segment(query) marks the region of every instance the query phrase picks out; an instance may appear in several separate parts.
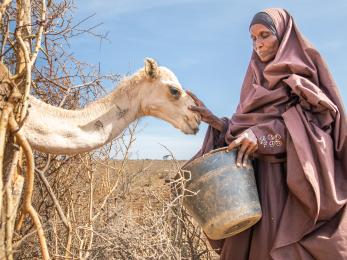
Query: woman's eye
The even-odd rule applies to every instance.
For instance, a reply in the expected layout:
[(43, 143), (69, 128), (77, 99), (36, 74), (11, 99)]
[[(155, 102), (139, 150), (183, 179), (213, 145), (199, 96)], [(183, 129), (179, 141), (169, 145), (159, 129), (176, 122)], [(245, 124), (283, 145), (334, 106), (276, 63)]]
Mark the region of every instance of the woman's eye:
[(177, 98), (179, 98), (181, 94), (180, 92), (177, 88), (170, 86), (169, 85), (170, 94), (176, 97)]
[(270, 36), (270, 34), (268, 33), (263, 33), (262, 36), (262, 38), (266, 38)]

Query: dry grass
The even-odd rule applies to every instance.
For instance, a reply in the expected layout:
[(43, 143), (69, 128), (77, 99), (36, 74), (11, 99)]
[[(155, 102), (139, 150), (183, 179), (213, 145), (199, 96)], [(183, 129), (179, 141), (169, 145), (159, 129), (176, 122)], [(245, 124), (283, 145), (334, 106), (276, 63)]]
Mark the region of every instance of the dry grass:
[[(169, 182), (177, 173), (178, 167), (184, 164), (184, 161), (156, 160), (129, 160), (125, 168), (125, 172), (127, 172), (128, 184), (127, 192), (117, 202), (120, 206), (117, 212), (112, 211), (108, 214), (109, 218), (104, 218), (102, 222), (104, 226), (111, 225), (113, 231), (110, 235), (114, 237), (114, 231), (117, 230), (118, 238), (113, 238), (113, 245), (109, 247), (104, 247), (103, 252), (99, 253), (100, 259), (140, 259), (144, 258), (149, 259), (212, 259), (217, 256), (209, 251), (204, 237), (201, 232), (200, 228), (192, 223), (192, 219), (188, 216), (182, 205), (182, 199), (175, 189), (176, 183)], [(101, 166), (97, 173), (100, 184), (103, 183), (108, 168)], [(116, 170), (121, 166), (122, 161), (113, 161), (109, 162)], [(118, 244), (118, 250), (113, 246)], [(102, 227), (101, 232), (106, 231)]]

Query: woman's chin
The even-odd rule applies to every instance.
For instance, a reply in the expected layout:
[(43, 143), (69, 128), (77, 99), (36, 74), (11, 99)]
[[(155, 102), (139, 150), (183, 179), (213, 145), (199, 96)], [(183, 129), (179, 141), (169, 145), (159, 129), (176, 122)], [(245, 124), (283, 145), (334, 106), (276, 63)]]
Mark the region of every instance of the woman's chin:
[(275, 55), (258, 55), (259, 58), (261, 62), (265, 63), (271, 61), (275, 58)]
[(267, 63), (273, 60), (275, 58), (270, 58), (266, 59), (260, 59), (262, 63)]

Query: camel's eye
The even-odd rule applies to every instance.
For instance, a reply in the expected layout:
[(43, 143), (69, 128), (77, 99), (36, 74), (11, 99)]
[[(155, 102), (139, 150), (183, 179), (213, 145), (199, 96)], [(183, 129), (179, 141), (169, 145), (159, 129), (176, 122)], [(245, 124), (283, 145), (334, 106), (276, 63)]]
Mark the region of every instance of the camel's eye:
[(173, 86), (169, 86), (169, 90), (171, 95), (178, 99), (181, 95), (181, 91), (177, 88)]

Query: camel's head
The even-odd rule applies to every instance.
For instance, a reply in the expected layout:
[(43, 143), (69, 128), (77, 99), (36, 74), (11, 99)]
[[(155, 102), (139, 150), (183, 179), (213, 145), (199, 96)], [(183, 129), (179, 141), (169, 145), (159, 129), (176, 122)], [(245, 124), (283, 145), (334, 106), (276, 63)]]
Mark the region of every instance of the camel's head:
[(199, 131), (200, 116), (189, 109), (189, 106), (194, 105), (194, 101), (183, 89), (175, 75), (172, 71), (165, 67), (158, 66), (155, 60), (146, 57), (144, 71), (146, 79), (145, 80), (145, 85), (146, 85), (142, 94), (143, 95), (141, 106), (142, 112), (146, 115), (152, 115), (168, 122), (186, 134), (195, 134)]

